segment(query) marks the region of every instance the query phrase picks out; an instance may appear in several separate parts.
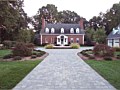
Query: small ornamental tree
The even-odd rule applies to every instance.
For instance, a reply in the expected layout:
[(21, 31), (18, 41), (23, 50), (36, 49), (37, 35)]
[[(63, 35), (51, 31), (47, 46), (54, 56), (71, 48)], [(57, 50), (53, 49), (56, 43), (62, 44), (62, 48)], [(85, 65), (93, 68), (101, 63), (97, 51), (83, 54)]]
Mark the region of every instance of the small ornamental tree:
[(107, 57), (105, 56), (113, 57), (114, 55), (115, 50), (113, 48), (103, 44), (99, 44), (95, 46), (93, 50), (94, 54), (94, 55), (98, 56)]
[(32, 53), (32, 49), (28, 48), (25, 44), (25, 43), (20, 42), (16, 44), (15, 47), (14, 49), (13, 47), (13, 51), (12, 51), (14, 56), (30, 56)]

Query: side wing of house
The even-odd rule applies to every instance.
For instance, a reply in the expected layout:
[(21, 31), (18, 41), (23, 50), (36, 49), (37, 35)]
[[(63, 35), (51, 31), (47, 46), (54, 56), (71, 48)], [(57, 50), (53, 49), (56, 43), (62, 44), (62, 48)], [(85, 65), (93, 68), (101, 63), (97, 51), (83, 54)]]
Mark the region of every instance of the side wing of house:
[(120, 47), (120, 28), (118, 26), (115, 30), (113, 27), (113, 31), (109, 34), (107, 38), (107, 42), (108, 46), (113, 47)]

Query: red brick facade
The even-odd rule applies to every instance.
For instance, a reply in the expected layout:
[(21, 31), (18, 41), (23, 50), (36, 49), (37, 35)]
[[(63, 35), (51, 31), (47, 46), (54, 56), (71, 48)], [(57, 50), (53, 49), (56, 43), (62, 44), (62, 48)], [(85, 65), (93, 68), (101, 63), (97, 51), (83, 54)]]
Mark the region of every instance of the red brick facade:
[[(45, 44), (49, 43), (54, 44), (57, 42), (57, 36), (60, 36), (58, 35), (41, 35), (40, 40), (40, 42), (43, 42), (40, 44)], [(74, 34), (76, 35), (65, 35), (68, 36), (68, 40), (69, 44), (72, 43), (75, 43), (84, 44), (84, 35), (78, 35)], [(71, 37), (73, 40), (71, 43)], [(77, 39), (77, 38), (79, 38), (78, 42)]]

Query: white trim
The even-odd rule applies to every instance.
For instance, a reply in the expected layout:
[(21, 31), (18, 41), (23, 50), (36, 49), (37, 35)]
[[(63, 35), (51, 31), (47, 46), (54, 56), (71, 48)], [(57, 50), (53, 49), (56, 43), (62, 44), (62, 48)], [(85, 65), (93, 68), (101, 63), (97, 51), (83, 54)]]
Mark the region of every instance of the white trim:
[[(60, 45), (67, 45), (68, 43), (68, 36), (66, 36), (62, 34), (58, 36), (57, 37), (57, 44)], [(61, 37), (62, 36), (65, 38), (61, 39)]]
[(42, 44), (42, 35), (40, 35), (41, 37), (41, 46)]
[(84, 34), (83, 36), (83, 46), (84, 44)]
[[(84, 34), (63, 34), (66, 35), (86, 35)], [(62, 35), (60, 34), (41, 34), (44, 35)]]

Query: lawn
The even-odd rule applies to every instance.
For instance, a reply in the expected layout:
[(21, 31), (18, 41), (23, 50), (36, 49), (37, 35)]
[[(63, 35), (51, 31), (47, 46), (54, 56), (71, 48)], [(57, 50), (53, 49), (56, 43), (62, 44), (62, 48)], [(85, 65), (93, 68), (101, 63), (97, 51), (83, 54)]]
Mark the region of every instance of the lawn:
[(118, 61), (101, 61), (89, 60), (85, 60), (86, 64), (87, 63), (94, 69), (102, 76), (114, 86), (115, 88), (120, 89), (120, 60)]
[(36, 60), (34, 61), (19, 61), (5, 62), (0, 62), (0, 89), (11, 89), (19, 82), (30, 72), (33, 68), (41, 62), (41, 60)]
[(2, 58), (2, 57), (11, 53), (12, 53), (12, 51), (8, 49), (4, 49), (6, 50), (0, 50), (0, 58)]

